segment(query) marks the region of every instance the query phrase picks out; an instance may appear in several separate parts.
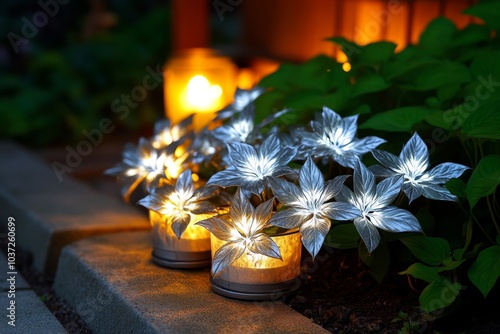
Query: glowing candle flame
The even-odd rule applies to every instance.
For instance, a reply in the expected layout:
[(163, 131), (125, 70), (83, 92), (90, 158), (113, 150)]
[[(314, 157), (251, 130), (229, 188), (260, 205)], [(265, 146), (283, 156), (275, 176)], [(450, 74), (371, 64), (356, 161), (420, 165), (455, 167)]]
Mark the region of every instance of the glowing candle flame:
[(188, 108), (197, 111), (213, 111), (219, 109), (220, 99), (222, 95), (222, 88), (218, 85), (211, 85), (209, 81), (202, 75), (196, 75), (191, 78), (187, 86), (186, 95), (186, 104)]

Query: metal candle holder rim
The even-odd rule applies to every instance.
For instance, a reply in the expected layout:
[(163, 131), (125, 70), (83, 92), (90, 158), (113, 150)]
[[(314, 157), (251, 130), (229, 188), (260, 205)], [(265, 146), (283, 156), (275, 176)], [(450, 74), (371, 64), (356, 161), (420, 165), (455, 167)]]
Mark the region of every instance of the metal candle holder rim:
[[(182, 269), (189, 269), (210, 267), (211, 263), (210, 251), (202, 252), (178, 252), (162, 250), (161, 249), (160, 254), (158, 249), (153, 249), (152, 254), (152, 262), (158, 265), (169, 268)], [(175, 260), (176, 255), (179, 255), (179, 253), (182, 253), (182, 260)]]
[(256, 301), (261, 300), (278, 300), (293, 293), (301, 286), (301, 282), (299, 278), (295, 278), (285, 282), (270, 284), (246, 284), (229, 282), (215, 277), (210, 277), (211, 289), (218, 294), (227, 297), (242, 300), (252, 300)]

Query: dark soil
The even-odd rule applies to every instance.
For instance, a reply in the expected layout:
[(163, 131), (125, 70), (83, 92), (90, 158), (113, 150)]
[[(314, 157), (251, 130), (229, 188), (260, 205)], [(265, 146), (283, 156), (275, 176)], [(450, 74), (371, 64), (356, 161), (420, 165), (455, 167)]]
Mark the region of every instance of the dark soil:
[(309, 259), (303, 269), (307, 274), (303, 274), (304, 282), (296, 295), (287, 301), (291, 307), (333, 333), (480, 333), (484, 334), (500, 333), (500, 319), (498, 315), (499, 297), (498, 284), (486, 300), (472, 287), (461, 291), (454, 311), (451, 315), (429, 318), (419, 309), (418, 295), (425, 286), (420, 282), (409, 280), (407, 276), (398, 274), (395, 270), (389, 272), (380, 285), (371, 276), (367, 268), (358, 258), (356, 250), (329, 250), (319, 254), (314, 265)]

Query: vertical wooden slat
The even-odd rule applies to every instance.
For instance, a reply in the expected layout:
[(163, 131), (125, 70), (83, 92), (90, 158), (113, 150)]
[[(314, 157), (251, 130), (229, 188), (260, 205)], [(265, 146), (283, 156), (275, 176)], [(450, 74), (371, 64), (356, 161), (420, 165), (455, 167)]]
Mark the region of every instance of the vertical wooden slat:
[(348, 14), (354, 15), (354, 41), (360, 45), (365, 45), (375, 41), (383, 40), (384, 31), (387, 25), (383, 15), (385, 8), (383, 0), (359, 0), (355, 2), (356, 6), (356, 10)]
[(383, 38), (386, 40), (396, 43), (397, 45), (396, 51), (400, 51), (408, 44), (409, 40), (410, 28), (408, 25), (410, 14), (410, 6), (409, 2), (405, 1), (394, 2), (388, 1), (387, 2), (386, 10), (388, 14), (387, 23)]
[(411, 32), (411, 43), (417, 43), (420, 36), (430, 21), (439, 16), (439, 2), (431, 0), (422, 0), (418, 1), (413, 1), (413, 14)]
[[(334, 11), (332, 14), (336, 19), (334, 21), (332, 36), (342, 36), (343, 19), (344, 7), (344, 0), (335, 0)], [(338, 60), (339, 60), (339, 55), (341, 51), (339, 47), (335, 44), (333, 47), (333, 52), (332, 56)]]
[(331, 0), (317, 0), (313, 3), (302, 1), (278, 0), (269, 1), (259, 0), (243, 1), (244, 8), (245, 38), (253, 47), (270, 52), (276, 57), (290, 60), (303, 61), (322, 53), (333, 54), (333, 45), (323, 39), (332, 35), (335, 20), (333, 16), (336, 2)]
[[(182, 0), (172, 0), (173, 45), (175, 50), (199, 47), (207, 47), (209, 44), (209, 1), (205, 0), (192, 0), (188, 1)], [(151, 32), (155, 34), (159, 32)]]
[(343, 37), (349, 40), (353, 40), (354, 38), (355, 18), (357, 7), (356, 1), (349, 1), (343, 0), (342, 13), (342, 17), (341, 30), (340, 32)]

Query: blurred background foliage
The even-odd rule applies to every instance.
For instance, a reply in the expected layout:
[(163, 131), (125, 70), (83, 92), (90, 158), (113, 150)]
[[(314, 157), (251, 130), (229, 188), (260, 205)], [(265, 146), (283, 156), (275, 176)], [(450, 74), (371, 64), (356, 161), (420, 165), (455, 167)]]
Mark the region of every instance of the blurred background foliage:
[[(59, 8), (51, 7), (55, 14), (48, 17), (46, 25), (40, 25), (35, 34), (26, 34), (26, 21), (32, 23), (37, 12), (45, 12), (38, 2), (26, 0), (8, 0), (0, 2), (0, 28), (1, 33), (0, 56), (0, 122), (3, 126), (0, 137), (15, 139), (29, 146), (42, 146), (73, 143), (82, 137), (81, 130), (98, 128), (100, 119), (109, 117), (119, 129), (139, 131), (163, 115), (163, 93), (162, 84), (149, 91), (145, 100), (140, 102), (122, 121), (111, 109), (111, 104), (123, 94), (129, 95), (134, 87), (142, 84), (144, 77), (148, 75), (147, 66), (153, 69), (163, 66), (171, 50), (171, 24), (170, 9), (167, 1), (155, 1), (112, 0), (104, 2), (99, 0), (81, 1), (69, 1), (65, 4), (57, 3)], [(22, 40), (23, 34), (29, 38)]]

